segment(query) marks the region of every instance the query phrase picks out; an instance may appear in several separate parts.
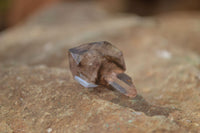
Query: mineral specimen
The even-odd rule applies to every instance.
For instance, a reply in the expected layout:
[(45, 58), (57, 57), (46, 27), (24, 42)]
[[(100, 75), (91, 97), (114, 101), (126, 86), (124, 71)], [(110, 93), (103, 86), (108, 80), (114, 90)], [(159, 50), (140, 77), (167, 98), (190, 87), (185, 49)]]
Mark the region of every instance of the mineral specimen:
[(82, 85), (87, 88), (92, 87), (96, 87), (100, 85), (107, 87), (111, 87), (126, 95), (127, 96), (131, 97), (135, 97), (137, 94), (137, 92), (131, 78), (123, 72), (126, 70), (125, 63), (124, 61), (122, 52), (111, 44), (111, 43), (104, 41), (100, 42), (95, 42), (81, 45), (77, 47), (69, 49), (69, 62), (71, 71), (76, 81), (77, 81)]

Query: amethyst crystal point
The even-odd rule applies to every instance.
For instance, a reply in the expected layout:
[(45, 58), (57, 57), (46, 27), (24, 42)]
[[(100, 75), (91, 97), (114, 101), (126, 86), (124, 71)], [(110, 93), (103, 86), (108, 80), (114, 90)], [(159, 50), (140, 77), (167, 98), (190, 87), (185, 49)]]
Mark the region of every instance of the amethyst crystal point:
[(135, 97), (137, 94), (135, 87), (132, 82), (132, 79), (127, 75), (123, 72), (126, 70), (125, 63), (124, 61), (122, 52), (118, 49), (108, 42), (104, 41), (100, 42), (95, 42), (81, 45), (77, 47), (70, 49), (69, 50), (69, 62), (71, 71), (76, 81), (77, 81), (82, 85), (87, 88), (92, 87), (97, 87), (97, 85), (102, 85), (108, 87), (110, 87), (109, 86), (114, 88), (120, 92), (130, 97)]

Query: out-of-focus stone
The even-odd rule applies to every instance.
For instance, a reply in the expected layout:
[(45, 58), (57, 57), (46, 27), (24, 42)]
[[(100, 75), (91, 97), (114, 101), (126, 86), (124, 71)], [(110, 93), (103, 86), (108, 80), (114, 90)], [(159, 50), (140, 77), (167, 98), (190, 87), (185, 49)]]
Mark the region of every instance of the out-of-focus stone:
[(181, 2), (178, 0), (169, 1), (167, 0), (151, 0), (149, 1), (145, 0), (99, 0), (99, 4), (100, 2), (102, 6), (103, 7), (108, 10), (114, 12), (120, 12), (118, 11), (125, 12), (134, 13), (140, 15), (147, 16), (152, 15), (159, 14), (176, 11), (199, 11), (200, 9), (200, 4), (199, 0), (194, 0), (190, 1), (186, 0), (182, 0)]
[[(198, 29), (198, 24), (200, 20), (198, 13), (187, 15), (174, 14), (152, 18), (143, 18), (132, 16), (113, 16), (106, 13), (94, 5), (77, 3), (77, 4), (62, 5), (45, 11), (31, 19), (24, 25), (9, 30), (1, 34), (0, 40), (0, 119), (1, 129), (8, 129), (12, 132), (47, 132), (49, 128), (54, 132), (108, 132), (112, 133), (121, 132), (174, 132), (178, 133), (199, 132), (200, 117), (199, 113), (200, 109), (200, 72), (199, 39), (200, 33)], [(134, 81), (137, 85), (139, 95), (133, 99), (130, 99), (113, 91), (101, 88), (97, 89), (88, 89), (82, 87), (74, 81), (70, 73), (68, 65), (68, 59), (66, 53), (68, 49), (82, 43), (96, 41), (98, 40), (108, 40), (114, 44), (123, 51), (126, 61), (127, 73), (130, 77), (134, 77)]]

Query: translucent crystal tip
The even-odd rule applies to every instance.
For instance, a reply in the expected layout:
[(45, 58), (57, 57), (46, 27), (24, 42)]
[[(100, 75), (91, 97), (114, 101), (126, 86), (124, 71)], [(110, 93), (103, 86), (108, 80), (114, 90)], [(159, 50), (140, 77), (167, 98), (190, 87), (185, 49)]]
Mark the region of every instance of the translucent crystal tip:
[(117, 76), (113, 79), (109, 81), (108, 80), (108, 84), (114, 88), (118, 91), (122, 93), (127, 96), (131, 97), (135, 97), (137, 94), (136, 88), (135, 87), (132, 82), (132, 79), (127, 75), (123, 73), (119, 73), (121, 74), (117, 74)]
[(78, 76), (76, 76), (74, 77), (76, 81), (80, 83), (81, 85), (87, 88), (94, 88), (98, 86), (98, 85), (91, 83), (88, 82)]

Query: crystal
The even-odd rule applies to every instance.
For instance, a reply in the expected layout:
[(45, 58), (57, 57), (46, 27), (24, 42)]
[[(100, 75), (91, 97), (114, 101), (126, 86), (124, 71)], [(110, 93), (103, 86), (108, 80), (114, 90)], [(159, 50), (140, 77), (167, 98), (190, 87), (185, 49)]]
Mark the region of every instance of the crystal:
[(87, 88), (91, 88), (90, 87), (94, 88), (98, 86), (99, 85), (107, 87), (111, 87), (122, 93), (127, 96), (131, 97), (135, 97), (137, 94), (136, 88), (133, 84), (131, 77), (124, 73), (126, 69), (125, 63), (124, 61), (122, 52), (110, 43), (106, 41), (103, 41), (99, 42), (94, 42), (86, 44), (81, 45), (77, 47), (72, 48), (68, 50), (70, 69), (76, 81), (77, 81), (83, 86)]

